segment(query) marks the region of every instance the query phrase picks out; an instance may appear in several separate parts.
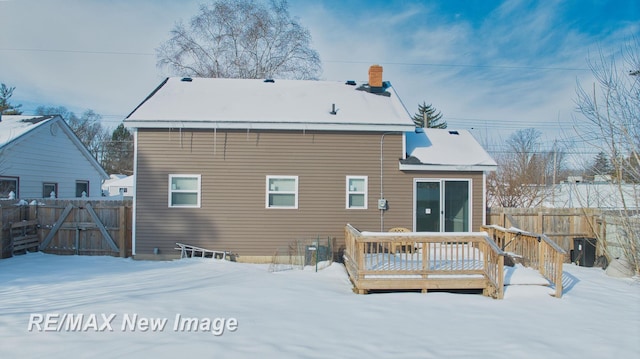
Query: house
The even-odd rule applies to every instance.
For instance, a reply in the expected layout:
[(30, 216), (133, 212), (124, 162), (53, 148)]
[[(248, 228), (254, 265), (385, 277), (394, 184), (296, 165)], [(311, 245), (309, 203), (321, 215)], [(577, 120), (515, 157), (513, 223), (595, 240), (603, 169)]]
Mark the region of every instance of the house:
[(88, 151), (61, 116), (56, 115), (40, 116), (25, 116), (3, 115), (0, 119), (0, 198), (9, 198), (30, 199), (54, 197), (58, 198), (93, 197), (101, 197), (101, 182), (109, 177), (98, 162)]
[(123, 121), (135, 134), (133, 253), (139, 259), (176, 258), (175, 243), (181, 242), (209, 249), (232, 251), (240, 261), (269, 261), (276, 251), (300, 239), (332, 237), (343, 244), (345, 224), (349, 223), (360, 229), (386, 231), (393, 227), (404, 227), (419, 231), (473, 231), (485, 222), (485, 173), (495, 169), (496, 164), (467, 131), (433, 130), (417, 131), (409, 114), (391, 84), (382, 80), (382, 67), (371, 66), (368, 84), (321, 81), (187, 78), (167, 78)]
[(109, 197), (119, 197), (125, 199), (132, 199), (134, 195), (133, 176), (119, 175), (114, 175), (112, 174), (109, 180), (107, 180), (102, 184), (103, 195)]
[(592, 182), (578, 181), (568, 181), (553, 185), (546, 195), (541, 207), (554, 208), (596, 208), (604, 210), (640, 210), (640, 185), (632, 183), (619, 183), (605, 180), (597, 181)]

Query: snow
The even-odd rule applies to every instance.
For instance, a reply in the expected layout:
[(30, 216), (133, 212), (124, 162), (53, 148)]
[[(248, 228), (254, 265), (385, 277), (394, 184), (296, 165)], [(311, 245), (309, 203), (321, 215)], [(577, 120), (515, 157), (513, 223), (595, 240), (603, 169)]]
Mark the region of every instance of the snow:
[[(274, 84), (254, 79), (193, 78), (189, 81), (183, 81), (179, 78), (171, 77), (125, 119), (124, 124), (130, 127), (173, 128), (209, 128), (312, 130), (352, 130), (413, 131), (415, 127), (406, 109), (391, 86), (386, 90), (391, 96), (383, 96), (363, 91), (357, 90), (358, 86), (347, 85), (343, 82), (327, 81), (275, 80)], [(334, 104), (336, 109), (336, 114), (331, 114)]]
[(35, 128), (47, 122), (46, 120), (34, 123), (29, 120), (40, 118), (50, 118), (53, 116), (33, 116), (11, 115), (2, 115), (0, 118), (0, 148)]
[(471, 167), (478, 170), (493, 170), (497, 165), (495, 161), (491, 157), (467, 130), (435, 129), (426, 128), (424, 132), (416, 133), (408, 132), (406, 135), (406, 143), (407, 153), (420, 161), (422, 165), (443, 166), (451, 166), (451, 169), (460, 169), (460, 167)]
[[(323, 270), (294, 270), (270, 273), (267, 266), (206, 259), (187, 259), (164, 262), (88, 256), (60, 256), (38, 253), (0, 260), (0, 331), (3, 358), (66, 358), (70, 357), (129, 358), (151, 357), (172, 358), (194, 355), (221, 358), (498, 358), (637, 358), (640, 350), (640, 280), (607, 277), (602, 269), (564, 264), (565, 291), (561, 300), (550, 296), (551, 287), (533, 285), (507, 285), (503, 301), (478, 295), (441, 292), (354, 294), (343, 265), (334, 263)], [(101, 327), (110, 315), (112, 330), (100, 331), (88, 324), (88, 330), (39, 331), (34, 324), (29, 332), (27, 327), (41, 316), (54, 320), (54, 314), (94, 316)], [(224, 317), (224, 330), (174, 330), (176, 315), (195, 319), (207, 329), (207, 317), (219, 325)], [(163, 330), (134, 330), (129, 326), (144, 318), (168, 320)]]
[(612, 182), (608, 183), (595, 183), (563, 183), (555, 185), (545, 197), (544, 207), (555, 208), (597, 208), (605, 210), (614, 210), (626, 208), (631, 209), (640, 209), (640, 186), (636, 184), (626, 183), (621, 184)]

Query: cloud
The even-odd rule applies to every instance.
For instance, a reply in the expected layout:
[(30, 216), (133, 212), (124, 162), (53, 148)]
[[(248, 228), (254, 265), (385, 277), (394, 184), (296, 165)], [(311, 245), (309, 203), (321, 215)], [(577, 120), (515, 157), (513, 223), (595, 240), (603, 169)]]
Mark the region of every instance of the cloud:
[(91, 108), (118, 121), (139, 103), (161, 80), (155, 66), (155, 49), (166, 37), (178, 14), (185, 13), (192, 7), (184, 3), (174, 4), (170, 2), (88, 1), (32, 1), (28, 0), (1, 5), (0, 33), (12, 33), (1, 45), (0, 68), (4, 69), (1, 80), (16, 87), (14, 97), (25, 98), (27, 102), (66, 106), (75, 110)]
[[(446, 1), (351, 1), (323, 0), (310, 2), (290, 2), (290, 13), (311, 31), (314, 48), (319, 51), (323, 64), (322, 79), (367, 81), (368, 66), (376, 63), (384, 66), (384, 77), (392, 83), (402, 98), (410, 114), (416, 113), (419, 102), (431, 103), (442, 112), (451, 127), (480, 128), (505, 137), (515, 129), (541, 125), (549, 131), (549, 139), (562, 128), (571, 126), (576, 79), (586, 83), (592, 80), (589, 71), (585, 71), (587, 54), (600, 48), (609, 54), (620, 48), (625, 38), (639, 32), (640, 23), (631, 16), (624, 20), (603, 18), (603, 8), (592, 3), (557, 1), (452, 2)], [(198, 1), (170, 1), (25, 0), (0, 2), (0, 33), (7, 34), (0, 43), (0, 81), (17, 88), (13, 97), (27, 103), (63, 105), (78, 111), (89, 107), (117, 122), (134, 108), (160, 82), (163, 75), (155, 66), (155, 48), (168, 37), (168, 32), (179, 19), (187, 20), (197, 12)]]

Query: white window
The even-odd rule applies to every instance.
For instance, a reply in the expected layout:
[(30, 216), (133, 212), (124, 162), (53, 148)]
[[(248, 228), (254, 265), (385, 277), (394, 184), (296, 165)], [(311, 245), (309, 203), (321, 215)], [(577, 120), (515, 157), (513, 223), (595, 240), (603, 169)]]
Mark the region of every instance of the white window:
[(368, 193), (368, 176), (346, 176), (346, 209), (367, 209)]
[(169, 175), (169, 207), (196, 208), (200, 208), (201, 198), (201, 175), (179, 174)]
[(281, 208), (298, 209), (298, 176), (267, 176), (266, 181), (266, 208)]

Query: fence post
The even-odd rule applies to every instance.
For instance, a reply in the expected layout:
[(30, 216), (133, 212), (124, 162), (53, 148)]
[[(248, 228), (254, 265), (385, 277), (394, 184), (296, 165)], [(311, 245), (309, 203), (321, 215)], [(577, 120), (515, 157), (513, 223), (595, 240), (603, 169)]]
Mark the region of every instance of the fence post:
[(37, 220), (37, 204), (33, 205), (29, 205), (29, 211), (28, 220)]
[(126, 206), (119, 206), (119, 230), (118, 235), (119, 235), (118, 239), (119, 253), (120, 257), (126, 258), (127, 254), (126, 239), (127, 226), (126, 219)]
[(536, 228), (537, 230), (533, 232), (535, 232), (541, 234), (545, 233), (544, 232), (543, 225), (544, 227), (544, 215), (542, 211), (538, 212), (537, 224)]
[(4, 224), (3, 217), (4, 219), (3, 213), (3, 209), (1, 205), (0, 206), (0, 259), (4, 258)]

